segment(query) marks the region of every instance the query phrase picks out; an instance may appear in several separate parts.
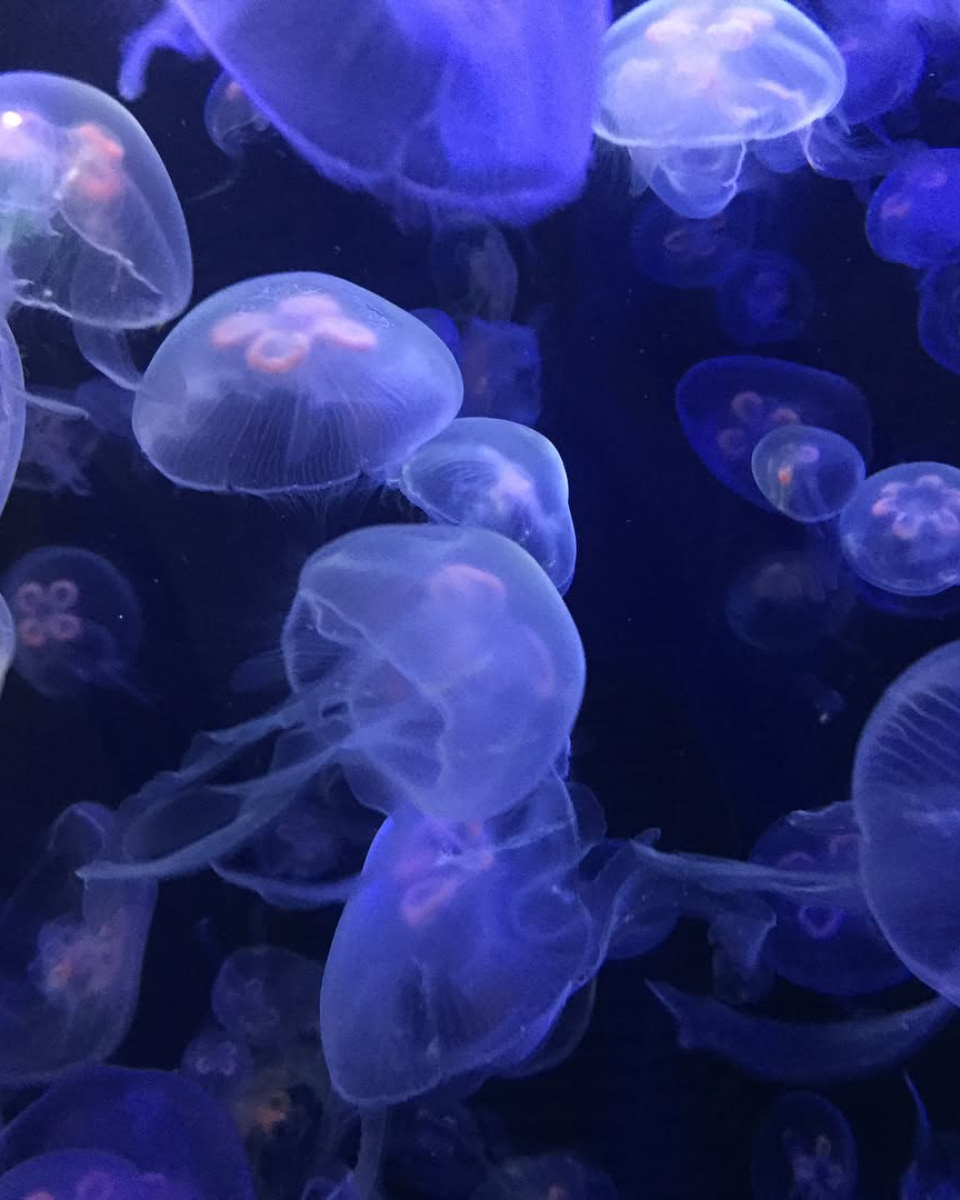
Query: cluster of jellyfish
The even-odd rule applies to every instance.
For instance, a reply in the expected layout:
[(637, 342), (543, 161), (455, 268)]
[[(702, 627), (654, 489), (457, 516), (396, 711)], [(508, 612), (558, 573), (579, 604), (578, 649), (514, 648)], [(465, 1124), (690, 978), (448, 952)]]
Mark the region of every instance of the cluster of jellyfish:
[[(567, 0), (561, 22), (532, 0), (489, 5), (482, 29), (447, 2), (253, 5), (245, 0), (171, 0), (126, 42), (117, 93), (127, 101), (144, 91), (155, 50), (215, 59), (223, 70), (204, 113), (211, 139), (241, 173), (250, 141), (278, 137), (327, 179), (437, 224), (429, 258), (437, 307), (409, 312), (349, 280), (302, 269), (238, 280), (192, 305), (193, 263), (181, 201), (148, 135), (120, 102), (80, 81), (25, 71), (0, 77), (0, 491), (89, 497), (101, 440), (117, 439), (178, 490), (335, 504), (354, 491), (390, 497), (406, 519), (355, 529), (315, 547), (292, 580), (279, 648), (283, 695), (237, 725), (198, 733), (183, 755), (112, 809), (68, 796), (37, 858), (0, 910), (0, 1088), (38, 1089), (0, 1131), (0, 1200), (252, 1200), (276, 1129), (311, 1130), (316, 1143), (295, 1191), (304, 1200), (383, 1197), (384, 1163), (428, 1177), (446, 1136), (474, 1200), (617, 1196), (601, 1172), (565, 1154), (492, 1162), (464, 1099), (488, 1079), (546, 1072), (570, 1055), (590, 1023), (594, 979), (607, 959), (639, 958), (663, 944), (683, 917), (703, 922), (715, 957), (712, 995), (650, 981), (684, 1048), (709, 1051), (785, 1088), (753, 1140), (751, 1183), (756, 1198), (857, 1194), (857, 1145), (842, 1111), (811, 1089), (895, 1068), (939, 1033), (960, 1001), (957, 811), (960, 798), (960, 642), (938, 648), (890, 683), (860, 734), (848, 797), (774, 819), (744, 862), (661, 848), (658, 830), (608, 837), (599, 800), (571, 776), (571, 740), (585, 685), (585, 653), (564, 597), (575, 575), (577, 546), (564, 461), (536, 425), (542, 404), (537, 322), (516, 323), (519, 229), (577, 198), (591, 163), (626, 153), (634, 191), (648, 190), (632, 233), (640, 270), (663, 285), (714, 290), (721, 329), (741, 348), (800, 342), (817, 306), (814, 280), (778, 249), (755, 246), (750, 194), (803, 168), (853, 184), (867, 201), (866, 235), (877, 256), (920, 272), (920, 341), (935, 361), (960, 374), (960, 151), (895, 141), (880, 119), (907, 104), (938, 44), (957, 55), (936, 10), (821, 3), (812, 18), (783, 0), (647, 0), (613, 22), (605, 0)], [(874, 466), (872, 418), (862, 390), (824, 367), (740, 354), (697, 361), (676, 382), (677, 419), (694, 452), (720, 484), (759, 509), (802, 527), (813, 549), (796, 564), (767, 563), (734, 586), (728, 607), (746, 639), (775, 648), (809, 631), (803, 608), (830, 609), (822, 633), (842, 625), (854, 604), (922, 601), (960, 586), (960, 467), (931, 460)], [(101, 548), (44, 544), (6, 565), (0, 579), (0, 666), (48, 703), (76, 702), (98, 688), (144, 706), (154, 701), (137, 663), (146, 630), (136, 587)], [(285, 911), (338, 910), (334, 934), (313, 959), (260, 942), (227, 957), (212, 988), (209, 1017), (170, 1072), (108, 1066), (133, 1024), (158, 885), (204, 871)], [(27, 379), (10, 325), (21, 308), (69, 325), (94, 377), (70, 393)], [(911, 977), (931, 990), (918, 1004), (815, 1023), (752, 1013), (779, 979), (823, 997), (865, 1001)], [(917, 1133), (901, 1196), (944, 1195), (960, 1182), (960, 1159), (908, 1078)], [(164, 338), (143, 365), (129, 337), (164, 326)]]

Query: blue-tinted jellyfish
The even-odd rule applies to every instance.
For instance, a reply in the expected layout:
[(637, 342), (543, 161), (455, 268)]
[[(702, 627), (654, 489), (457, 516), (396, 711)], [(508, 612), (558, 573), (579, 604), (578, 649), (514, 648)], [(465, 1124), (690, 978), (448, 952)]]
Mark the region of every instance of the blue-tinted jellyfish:
[(113, 814), (97, 805), (79, 804), (66, 809), (50, 830), (46, 851), (0, 911), (0, 1084), (19, 1085), (51, 1079), (73, 1066), (103, 1059), (113, 1052), (125, 1036), (136, 1007), (142, 960), (155, 898), (155, 886), (149, 882), (81, 883), (74, 872), (101, 854), (113, 821)]
[(191, 1040), (184, 1050), (180, 1065), (181, 1072), (223, 1103), (227, 1103), (239, 1097), (254, 1071), (252, 1054), (244, 1042), (222, 1029), (207, 1029), (202, 1031)]
[(25, 431), (26, 409), (23, 375), (19, 352), (6, 321), (0, 317), (0, 514), (2, 512), (14, 480), (22, 449)]
[(921, 80), (925, 63), (925, 50), (915, 25), (903, 17), (889, 17), (873, 10), (851, 12), (848, 6), (840, 6), (836, 19), (826, 20), (826, 28), (844, 59), (847, 73), (847, 83), (839, 109), (843, 119), (851, 125), (872, 121), (909, 103)]
[(955, 1134), (942, 1134), (932, 1130), (926, 1108), (912, 1080), (906, 1074), (905, 1079), (915, 1107), (915, 1128), (911, 1161), (900, 1181), (899, 1200), (955, 1200), (960, 1193), (960, 1138)]
[(936, 362), (955, 374), (960, 374), (960, 262), (950, 261), (927, 271), (921, 284), (918, 314), (918, 336), (924, 351)]
[(247, 0), (173, 0), (128, 42), (118, 87), (126, 100), (142, 93), (149, 57), (157, 47), (172, 46), (193, 57), (199, 40), (225, 67), (254, 104), (308, 162), (332, 180), (429, 213), (467, 212), (516, 223), (531, 221), (575, 196), (583, 184), (589, 155), (601, 37), (609, 16), (606, 0), (571, 0), (561, 22), (546, 20), (544, 3), (534, 0), (488, 9), (479, 24), (446, 0), (391, 0), (386, 6), (342, 0), (321, 7), (304, 0), (273, 12)]
[(956, 199), (960, 184), (960, 150), (924, 148), (889, 174), (874, 192), (866, 215), (866, 234), (872, 248), (880, 258), (918, 268), (934, 267), (953, 253), (960, 245), (960, 202)]
[(458, 355), (461, 343), (460, 333), (456, 323), (449, 315), (441, 310), (433, 308), (419, 308), (410, 310), (411, 315), (422, 322), (437, 335), (455, 357)]
[(752, 1140), (751, 1179), (754, 1200), (854, 1200), (857, 1181), (857, 1152), (852, 1132), (842, 1112), (827, 1100), (813, 1093), (795, 1092), (780, 1097), (773, 1105), (764, 1124)]
[(211, 1010), (227, 1032), (246, 1045), (257, 1048), (276, 1047), (316, 1032), (317, 1011), (321, 974), (320, 964), (281, 947), (258, 946), (239, 949), (226, 959), (217, 975), (211, 997)]
[(0, 1200), (85, 1200), (154, 1200), (158, 1196), (163, 1200), (168, 1193), (153, 1188), (151, 1179), (125, 1158), (95, 1150), (64, 1149), (32, 1158), (14, 1167), (0, 1178)]
[(853, 775), (852, 797), (862, 834), (860, 864), (867, 901), (886, 938), (911, 971), (953, 1002), (960, 1002), (960, 962), (956, 934), (960, 921), (960, 910), (954, 880), (960, 857), (957, 816), (960, 809), (960, 756), (957, 752), (960, 704), (960, 643), (954, 641), (919, 660), (890, 685), (865, 725), (858, 744)]
[(636, 8), (614, 23), (604, 37), (600, 105), (594, 128), (601, 138), (629, 149), (635, 172), (646, 181), (663, 202), (682, 215), (705, 218), (722, 211), (735, 196), (748, 145), (803, 129), (835, 108), (845, 87), (845, 69), (841, 55), (821, 30), (785, 0), (755, 0), (747, 5), (724, 0), (695, 3), (679, 0), (653, 0)]
[(903, 595), (932, 596), (960, 583), (960, 469), (940, 463), (901, 463), (869, 476), (840, 515), (839, 528), (843, 553), (856, 574), (879, 589)]
[(619, 1194), (612, 1183), (604, 1173), (570, 1155), (562, 1154), (549, 1154), (534, 1158), (512, 1158), (497, 1166), (488, 1180), (472, 1195), (471, 1200), (616, 1200)]
[[(502, 536), (485, 530), (419, 525), (363, 528), (328, 544), (306, 561), (283, 634), (282, 650), (292, 696), (278, 708), (232, 729), (199, 735), (179, 770), (162, 773), (124, 803), (119, 814), (121, 834), (103, 862), (86, 869), (92, 877), (159, 876), (200, 869), (254, 838), (299, 797), (298, 789), (338, 762), (354, 795), (365, 805), (386, 812), (408, 803), (433, 816), (479, 821), (517, 804), (565, 752), (585, 683), (583, 651), (574, 623), (552, 583), (527, 553)], [(215, 787), (208, 782), (251, 746), (279, 733), (270, 770), (262, 777)]]
[(827, 372), (774, 359), (748, 356), (732, 356), (701, 361), (685, 373), (676, 387), (677, 412), (691, 446), (714, 476), (739, 496), (765, 509), (773, 507), (758, 488), (752, 473), (752, 455), (760, 440), (773, 430), (785, 426), (808, 426), (833, 431), (850, 441), (867, 461), (871, 454), (871, 422), (864, 395), (846, 379)]
[(8, 670), (16, 651), (16, 632), (13, 617), (5, 600), (0, 595), (0, 693), (2, 693), (3, 686)]
[[(778, 921), (767, 936), (765, 959), (777, 974), (799, 986), (830, 995), (858, 995), (883, 989), (901, 981), (908, 973), (890, 948), (857, 890), (851, 890), (847, 904), (812, 902), (796, 904), (775, 896), (770, 900)], [(861, 837), (849, 802), (843, 801), (817, 813), (795, 813), (778, 820), (765, 831), (752, 850), (750, 860), (789, 870), (836, 872), (839, 876), (858, 872)]]
[(52, 546), (30, 551), (6, 571), (0, 584), (15, 621), (17, 636), (16, 671), (40, 694), (54, 698), (74, 696), (88, 686), (115, 688), (143, 697), (131, 679), (131, 665), (142, 638), (142, 620), (139, 602), (129, 582), (105, 559), (84, 549)]
[(197, 306), (162, 344), (147, 369), (133, 406), (133, 427), (138, 443), (153, 465), (174, 482), (199, 490), (283, 493), (323, 489), (364, 476), (378, 478), (448, 424), (460, 407), (463, 382), (447, 347), (420, 321), (374, 294), (335, 277), (309, 273), (290, 273), (251, 279), (221, 291)]
[(457, 359), (463, 377), (463, 401), (460, 415), (464, 417), (494, 417), (529, 425), (535, 424), (541, 411), (541, 362), (537, 333), (533, 328), (508, 322), (488, 322), (474, 317), (464, 324)]
[(562, 459), (551, 442), (536, 431), (510, 421), (482, 417), (455, 419), (445, 430), (415, 451), (402, 467), (397, 483), (404, 495), (434, 522), (492, 529), (510, 538), (532, 555), (563, 595), (572, 580), (576, 557), (576, 539), (569, 508), (567, 478)]
[(575, 816), (564, 785), (550, 775), (521, 805), (493, 820), (439, 821), (410, 808), (399, 809), (381, 828), (365, 863), (363, 885), (345, 907), (325, 966), (320, 1002), (321, 1039), (332, 1082), (341, 1097), (361, 1105), (384, 1105), (424, 1093), (446, 1081), (469, 1074), (479, 1079), (525, 1060), (547, 1036), (569, 995), (594, 971), (592, 922), (571, 878), (580, 854)]
[(712, 286), (734, 257), (752, 244), (754, 233), (754, 209), (749, 197), (739, 197), (722, 212), (702, 220), (678, 215), (655, 196), (651, 195), (644, 198), (630, 233), (632, 257), (643, 274), (654, 281), (676, 288), (691, 289)]
[(186, 307), (192, 287), (191, 253), (181, 207), (161, 160), (138, 122), (113, 98), (79, 81), (40, 73), (19, 72), (0, 75), (0, 243), (7, 294), (3, 300), (55, 311), (83, 325), (114, 331), (150, 327), (170, 319)]
[(440, 231), (432, 238), (429, 255), (430, 274), (436, 291), (439, 307), (459, 322), (474, 317), (487, 321), (508, 322), (512, 318), (516, 302), (519, 279), (518, 268), (502, 231), (495, 224), (485, 223), (464, 228)]
[(751, 459), (752, 474), (759, 490), (771, 506), (793, 520), (806, 524), (825, 522), (838, 515), (851, 499), (865, 478), (866, 470), (862, 453), (854, 444), (841, 435), (828, 430), (802, 425), (787, 425), (770, 431), (755, 446)]
[(716, 282), (716, 300), (721, 327), (732, 340), (745, 347), (793, 340), (803, 335), (814, 308), (814, 288), (809, 275), (801, 265), (785, 255), (767, 251), (756, 251), (735, 255)]
[(257, 110), (239, 84), (223, 73), (215, 82), (208, 95), (204, 110), (204, 124), (211, 139), (229, 158), (238, 161), (242, 158), (244, 143), (269, 128), (269, 122)]
[[(23, 1164), (61, 1152), (96, 1151), (123, 1159), (137, 1171), (145, 1200), (254, 1200), (253, 1184), (240, 1140), (228, 1114), (203, 1089), (181, 1075), (107, 1067), (95, 1067), (73, 1073), (56, 1083), (26, 1108), (0, 1133), (0, 1174), (24, 1169)], [(123, 1200), (142, 1200), (137, 1192), (93, 1192), (91, 1196)], [(79, 1200), (83, 1193), (70, 1193)]]

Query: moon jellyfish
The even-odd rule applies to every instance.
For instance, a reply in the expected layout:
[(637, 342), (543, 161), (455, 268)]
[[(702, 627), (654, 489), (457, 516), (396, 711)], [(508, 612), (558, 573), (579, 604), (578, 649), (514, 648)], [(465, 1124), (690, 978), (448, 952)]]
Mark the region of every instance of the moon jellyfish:
[(628, 12), (611, 26), (603, 41), (600, 105), (594, 128), (602, 139), (628, 148), (635, 171), (667, 205), (684, 216), (706, 218), (723, 210), (735, 196), (749, 143), (780, 137), (807, 127), (833, 109), (842, 98), (846, 71), (840, 54), (821, 29), (785, 0), (756, 0), (748, 5), (722, 0), (693, 3), (682, 0), (652, 0)]
[(960, 150), (924, 148), (890, 173), (875, 190), (867, 211), (866, 231), (871, 247), (880, 258), (918, 268), (935, 266), (951, 255), (960, 245), (960, 202), (956, 199), (960, 184)]
[(140, 447), (158, 470), (175, 482), (197, 490), (281, 493), (323, 489), (364, 476), (379, 478), (448, 424), (460, 407), (463, 386), (455, 361), (441, 341), (421, 321), (370, 292), (332, 276), (300, 272), (249, 279), (215, 294), (196, 307), (164, 341), (148, 367), (133, 406), (133, 429)]
[(384, 1105), (408, 1099), (464, 1074), (492, 1074), (527, 1057), (545, 1039), (571, 992), (591, 970), (592, 923), (570, 879), (580, 855), (575, 819), (566, 790), (558, 778), (548, 776), (520, 806), (492, 820), (441, 821), (410, 808), (399, 809), (381, 828), (367, 858), (362, 886), (345, 907), (325, 966), (320, 1002), (321, 1041), (333, 1084), (342, 1097), (359, 1105)]
[(802, 335), (813, 312), (815, 299), (812, 281), (804, 268), (798, 263), (784, 255), (767, 251), (746, 253), (735, 256), (716, 281), (716, 298), (721, 327), (731, 339), (744, 347), (793, 340)]
[(735, 635), (745, 643), (771, 653), (803, 654), (823, 639), (837, 635), (845, 626), (856, 600), (848, 572), (833, 569), (808, 552), (791, 551), (762, 557), (738, 573), (728, 591), (725, 607), (727, 621)]
[(915, 1107), (915, 1128), (911, 1162), (900, 1181), (899, 1200), (954, 1200), (960, 1192), (960, 1139), (954, 1134), (940, 1134), (932, 1130), (925, 1106), (909, 1075), (904, 1076)]
[(224, 961), (215, 981), (211, 999), (211, 1010), (228, 1032), (249, 1047), (275, 1047), (316, 1031), (317, 1016), (316, 1011), (320, 988), (321, 970), (320, 964), (281, 947), (258, 946), (238, 949)]
[(936, 362), (955, 374), (960, 374), (960, 262), (949, 261), (928, 271), (921, 282), (918, 316), (918, 335), (924, 351)]
[(238, 160), (242, 157), (244, 143), (257, 134), (269, 129), (269, 123), (257, 110), (239, 84), (223, 73), (214, 83), (208, 95), (204, 110), (204, 124), (211, 139), (225, 155), (234, 160)]
[(0, 316), (0, 514), (2, 512), (13, 483), (21, 453), (25, 433), (26, 411), (23, 373), (18, 349), (6, 321)]
[(515, 223), (531, 222), (574, 197), (583, 185), (589, 156), (601, 37), (609, 16), (606, 0), (569, 0), (562, 21), (544, 20), (544, 4), (531, 0), (486, 9), (480, 21), (467, 19), (457, 6), (432, 0), (394, 0), (378, 5), (345, 0), (318, 6), (311, 0), (298, 0), (280, 10), (267, 10), (249, 0), (173, 0), (128, 41), (118, 87), (125, 100), (139, 96), (152, 51), (170, 45), (194, 58), (199, 42), (223, 63), (254, 104), (308, 162), (334, 182), (374, 193), (406, 209), (477, 214)]
[(69, 1197), (78, 1200), (151, 1200), (158, 1194), (151, 1181), (126, 1159), (92, 1150), (68, 1149), (40, 1155), (16, 1166), (0, 1178), (0, 1200), (55, 1200), (59, 1197)]
[(471, 1196), (471, 1200), (618, 1200), (619, 1193), (604, 1173), (570, 1155), (548, 1154), (533, 1158), (511, 1158), (496, 1167), (491, 1177)]
[(839, 434), (852, 444), (866, 460), (871, 456), (871, 422), (864, 395), (849, 381), (831, 373), (770, 358), (735, 356), (704, 360), (687, 371), (676, 387), (677, 412), (688, 440), (702, 462), (718, 480), (741, 497), (767, 510), (772, 507), (753, 479), (752, 457), (758, 444), (771, 431), (788, 426), (809, 426)]
[[(765, 949), (766, 960), (778, 975), (804, 988), (828, 995), (855, 996), (890, 987), (905, 978), (907, 972), (882, 935), (865, 904), (859, 888), (849, 889), (845, 904), (828, 903), (812, 898), (801, 905), (774, 895), (771, 901), (777, 920), (768, 937)], [(849, 801), (814, 813), (796, 812), (777, 821), (759, 838), (750, 855), (752, 861), (791, 870), (835, 872), (838, 877), (857, 875), (861, 838)]]
[(839, 529), (843, 553), (856, 574), (879, 589), (907, 596), (928, 596), (942, 592), (960, 582), (960, 470), (950, 465), (926, 462), (899, 464), (868, 477), (841, 514)]
[(517, 265), (502, 231), (494, 224), (484, 223), (461, 229), (444, 230), (436, 233), (431, 242), (429, 256), (430, 273), (437, 295), (439, 307), (459, 321), (474, 317), (487, 321), (508, 322), (513, 315), (518, 290), (519, 276)]
[(848, 1123), (840, 1110), (823, 1098), (813, 1093), (793, 1092), (780, 1097), (773, 1105), (764, 1124), (754, 1138), (751, 1162), (751, 1180), (754, 1200), (785, 1200), (789, 1196), (801, 1200), (852, 1200), (856, 1193), (857, 1173), (856, 1145)]
[(104, 558), (83, 549), (53, 546), (30, 551), (7, 570), (0, 585), (13, 615), (17, 634), (17, 650), (14, 665), (18, 673), (40, 694), (54, 698), (75, 696), (88, 686), (114, 688), (141, 695), (129, 678), (131, 665), (142, 638), (142, 620), (139, 602), (128, 581)]
[(16, 651), (16, 634), (14, 621), (6, 601), (0, 595), (0, 693), (2, 693), (3, 686), (8, 670)]
[(576, 539), (569, 508), (567, 478), (562, 459), (550, 441), (535, 431), (515, 423), (491, 418), (460, 418), (418, 449), (404, 464), (397, 481), (401, 492), (434, 522), (491, 529), (510, 538), (530, 554), (563, 594), (572, 580), (576, 556)]
[(960, 642), (953, 642), (920, 659), (889, 686), (868, 720), (858, 741), (851, 794), (863, 837), (860, 864), (867, 901), (886, 938), (913, 973), (956, 1004), (960, 999), (960, 946), (956, 936), (960, 915), (954, 880), (960, 857), (957, 814), (960, 809), (960, 763), (956, 733), (960, 723)]
[(541, 363), (537, 332), (532, 328), (508, 322), (488, 322), (474, 317), (464, 324), (457, 359), (463, 378), (463, 402), (460, 415), (464, 417), (494, 417), (529, 425), (534, 425), (541, 411)]
[(182, 1073), (202, 1087), (222, 1103), (227, 1103), (238, 1098), (254, 1071), (252, 1054), (243, 1041), (220, 1029), (208, 1029), (202, 1031), (188, 1043), (181, 1058), (180, 1069)]
[(839, 109), (840, 114), (849, 125), (871, 122), (909, 103), (921, 81), (925, 64), (924, 46), (913, 22), (886, 14), (878, 19), (862, 12), (850, 12), (840, 8), (841, 19), (826, 21), (827, 30), (844, 59), (847, 75), (847, 83)]
[(844, 437), (831, 431), (800, 425), (786, 425), (770, 431), (755, 446), (751, 459), (752, 474), (761, 493), (772, 506), (789, 518), (804, 524), (825, 522), (838, 515), (849, 502), (865, 478), (866, 470), (861, 451)]
[(736, 255), (751, 244), (754, 232), (754, 211), (748, 197), (738, 199), (722, 212), (704, 219), (679, 216), (652, 194), (645, 197), (630, 232), (631, 255), (643, 275), (661, 284), (681, 289), (694, 289), (712, 286)]
[[(111, 1067), (93, 1067), (67, 1075), (21, 1111), (0, 1134), (0, 1172), (9, 1173), (36, 1159), (64, 1152), (96, 1151), (122, 1159), (137, 1171), (145, 1199), (254, 1200), (254, 1187), (241, 1142), (229, 1116), (203, 1089), (179, 1074)], [(141, 1200), (137, 1192), (117, 1192), (117, 1200)]]

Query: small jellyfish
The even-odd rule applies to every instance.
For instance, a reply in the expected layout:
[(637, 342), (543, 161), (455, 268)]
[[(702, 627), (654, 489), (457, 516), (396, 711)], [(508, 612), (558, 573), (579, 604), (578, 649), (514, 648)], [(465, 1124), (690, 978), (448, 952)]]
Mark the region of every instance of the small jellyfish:
[(482, 417), (455, 419), (445, 430), (418, 449), (405, 463), (397, 480), (401, 492), (434, 522), (492, 529), (514, 540), (534, 558), (563, 595), (572, 580), (576, 556), (576, 539), (569, 508), (567, 478), (563, 463), (553, 444), (540, 434), (514, 422)]
[(901, 1178), (899, 1200), (955, 1200), (960, 1193), (960, 1138), (955, 1134), (945, 1134), (932, 1130), (925, 1106), (909, 1075), (904, 1076), (915, 1107), (915, 1128), (911, 1162)]
[(644, 198), (630, 233), (632, 257), (643, 275), (659, 283), (682, 289), (694, 289), (712, 286), (736, 256), (751, 245), (754, 234), (754, 208), (748, 196), (740, 196), (722, 212), (704, 219), (681, 217), (652, 194)]
[(787, 425), (770, 431), (757, 444), (752, 454), (751, 469), (760, 492), (773, 507), (791, 519), (804, 524), (821, 523), (837, 516), (849, 502), (865, 478), (866, 470), (863, 457), (859, 449), (844, 437), (828, 430), (802, 425)]
[(770, 358), (735, 356), (704, 360), (687, 371), (676, 387), (676, 406), (681, 423), (692, 448), (718, 480), (741, 497), (767, 510), (773, 507), (758, 487), (752, 471), (752, 457), (757, 444), (771, 431), (787, 426), (806, 426), (837, 433), (853, 445), (867, 461), (871, 454), (871, 422), (864, 395), (849, 381), (831, 373)]
[(87, 686), (116, 688), (144, 698), (129, 678), (131, 665), (142, 638), (142, 620), (139, 603), (128, 581), (105, 559), (88, 551), (70, 547), (45, 547), (29, 552), (5, 572), (0, 586), (13, 614), (17, 635), (16, 671), (40, 694), (54, 698), (75, 696)]
[(269, 128), (269, 123), (263, 115), (259, 113), (239, 84), (223, 73), (214, 83), (208, 95), (204, 110), (204, 123), (211, 139), (229, 158), (238, 161), (242, 158), (244, 144), (253, 137)]
[(253, 1059), (250, 1051), (243, 1041), (221, 1029), (208, 1029), (202, 1031), (189, 1042), (181, 1056), (180, 1071), (224, 1104), (238, 1097), (253, 1073)]
[(949, 261), (931, 269), (924, 275), (919, 291), (918, 328), (919, 339), (924, 350), (933, 360), (956, 375), (960, 375), (960, 262)]
[(960, 246), (960, 202), (957, 197), (960, 186), (960, 150), (924, 148), (890, 173), (874, 192), (867, 211), (866, 231), (871, 247), (880, 258), (918, 268), (932, 267), (944, 261)]
[(457, 360), (463, 377), (463, 401), (460, 415), (464, 417), (494, 417), (529, 425), (535, 424), (541, 411), (541, 362), (537, 333), (533, 328), (508, 322), (488, 322), (474, 317), (464, 324)]
[(249, 492), (259, 494), (317, 491), (363, 477), (377, 479), (447, 425), (461, 405), (462, 381), (454, 359), (440, 340), (419, 320), (372, 293), (335, 277), (309, 273), (290, 273), (247, 280), (215, 294), (196, 307), (165, 340), (149, 365), (133, 405), (133, 429), (140, 447), (158, 470), (178, 484), (200, 490)]
[(240, 949), (231, 954), (222, 965), (215, 981), (211, 999), (211, 1009), (228, 1033), (246, 1045), (256, 1048), (271, 1048), (316, 1033), (321, 966), (310, 959), (280, 947), (260, 946)]
[(856, 574), (879, 589), (907, 596), (932, 596), (960, 583), (960, 469), (943, 463), (904, 463), (883, 470), (867, 478), (841, 513), (839, 528), (842, 550), (847, 561)]
[(803, 335), (814, 308), (813, 284), (806, 270), (798, 263), (784, 255), (771, 252), (749, 252), (734, 256), (715, 283), (717, 307), (722, 328), (732, 340), (745, 347), (794, 340)]
[(513, 315), (518, 289), (518, 269), (504, 235), (496, 225), (487, 223), (437, 233), (431, 243), (429, 255), (430, 274), (436, 290), (439, 307), (459, 322), (474, 317), (487, 321), (509, 322)]
[(471, 1200), (618, 1200), (619, 1193), (606, 1175), (594, 1167), (566, 1154), (549, 1154), (533, 1158), (512, 1158), (497, 1166), (488, 1180), (471, 1196)]
[(772, 1107), (765, 1122), (753, 1139), (751, 1177), (754, 1200), (854, 1200), (857, 1180), (857, 1160), (856, 1145), (848, 1123), (838, 1108), (818, 1095), (807, 1092), (793, 1092), (780, 1097)]

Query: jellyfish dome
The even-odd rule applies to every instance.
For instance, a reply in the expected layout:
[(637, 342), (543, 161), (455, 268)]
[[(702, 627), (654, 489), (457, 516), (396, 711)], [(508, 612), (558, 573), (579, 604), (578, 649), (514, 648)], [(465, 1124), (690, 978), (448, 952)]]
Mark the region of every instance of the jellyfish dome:
[(608, 0), (566, 0), (560, 21), (551, 2), (528, 0), (482, 5), (482, 13), (446, 0), (296, 0), (270, 7), (251, 0), (173, 0), (129, 42), (118, 89), (127, 100), (140, 94), (149, 57), (159, 46), (173, 46), (196, 58), (199, 43), (211, 52), (254, 104), (306, 160), (334, 182), (436, 211), (463, 210), (517, 223), (532, 221), (575, 196), (583, 185), (589, 156), (601, 37), (608, 20)]
[(455, 361), (441, 340), (424, 323), (371, 292), (335, 277), (311, 273), (287, 273), (251, 279), (221, 291), (197, 306), (163, 342), (147, 369), (133, 406), (133, 429), (139, 445), (154, 466), (174, 482), (198, 490), (279, 493), (318, 490), (362, 476), (380, 478), (448, 424), (461, 405), (462, 381)]
[(100, 90), (72, 79), (34, 72), (0, 74), (0, 242), (5, 286), (11, 289), (6, 301), (54, 311), (95, 328), (115, 330), (149, 327), (170, 319), (186, 308), (192, 288), (192, 257), (182, 209), (164, 165), (139, 123), (118, 103)]
[(4, 507), (15, 478), (22, 451), (26, 426), (26, 401), (20, 356), (8, 325), (0, 317), (0, 513)]

